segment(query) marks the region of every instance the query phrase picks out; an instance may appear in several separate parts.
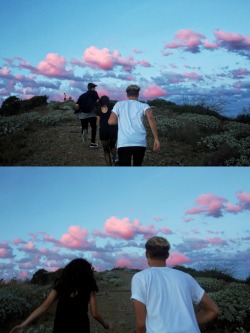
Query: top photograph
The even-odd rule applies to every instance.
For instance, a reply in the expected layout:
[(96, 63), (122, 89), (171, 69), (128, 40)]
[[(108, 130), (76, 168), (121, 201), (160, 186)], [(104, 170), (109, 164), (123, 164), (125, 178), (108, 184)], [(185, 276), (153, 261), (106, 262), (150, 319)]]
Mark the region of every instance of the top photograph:
[(0, 43), (3, 47), (0, 56), (0, 166), (38, 166), (153, 167), (218, 166), (229, 167), (250, 166), (250, 70), (249, 66), (250, 52), (249, 18), (250, 2), (246, 1), (177, 0), (173, 2), (145, 0), (121, 2), (96, 0), (95, 4), (82, 0), (66, 1), (62, 4), (59, 0), (41, 2), (13, 0), (0, 2)]

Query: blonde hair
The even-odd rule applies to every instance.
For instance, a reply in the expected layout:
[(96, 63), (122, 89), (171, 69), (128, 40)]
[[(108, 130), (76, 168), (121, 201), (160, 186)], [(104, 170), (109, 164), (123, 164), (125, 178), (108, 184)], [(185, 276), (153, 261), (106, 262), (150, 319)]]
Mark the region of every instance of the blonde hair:
[(137, 96), (135, 97), (139, 96), (140, 87), (137, 85), (129, 85), (126, 90), (127, 94), (127, 96)]
[(150, 258), (166, 260), (169, 256), (169, 251), (171, 247), (170, 244), (166, 238), (157, 236), (154, 236), (147, 241), (145, 245), (146, 251), (148, 254)]

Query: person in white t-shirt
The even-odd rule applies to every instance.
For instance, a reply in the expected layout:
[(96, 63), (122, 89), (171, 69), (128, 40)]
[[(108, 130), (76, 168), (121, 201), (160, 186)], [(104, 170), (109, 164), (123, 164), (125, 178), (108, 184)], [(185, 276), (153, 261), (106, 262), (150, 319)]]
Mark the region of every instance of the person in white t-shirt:
[(138, 101), (139, 95), (140, 87), (136, 85), (131, 85), (126, 89), (128, 100), (117, 102), (113, 108), (111, 115), (108, 121), (109, 125), (116, 125), (118, 122), (118, 138), (117, 145), (118, 151), (119, 165), (124, 166), (131, 166), (133, 161), (133, 166), (141, 166), (142, 164), (146, 149), (146, 130), (143, 123), (143, 117), (146, 116), (150, 126), (154, 139), (153, 150), (158, 151), (160, 147), (157, 131), (156, 124), (149, 105)]
[[(136, 333), (200, 333), (199, 324), (205, 324), (215, 319), (219, 314), (219, 310), (217, 306), (204, 290), (200, 286), (195, 279), (188, 274), (172, 268), (166, 267), (166, 260), (169, 256), (170, 244), (165, 238), (156, 236), (149, 239), (145, 244), (147, 260), (150, 268), (139, 272), (134, 275), (132, 279), (132, 292), (131, 299), (133, 300), (136, 317)], [(197, 304), (200, 309), (195, 313), (193, 304)]]

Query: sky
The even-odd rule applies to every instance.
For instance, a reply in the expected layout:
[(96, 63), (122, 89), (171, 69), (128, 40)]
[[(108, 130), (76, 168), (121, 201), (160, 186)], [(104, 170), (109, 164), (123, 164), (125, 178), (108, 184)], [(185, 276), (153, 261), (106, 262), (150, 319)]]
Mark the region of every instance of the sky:
[(134, 0), (121, 1), (117, 0), (97, 0), (93, 2), (85, 0), (66, 0), (62, 2), (58, 0), (0, 0), (0, 104), (11, 95), (23, 99), (28, 99), (33, 96), (47, 95), (50, 100), (63, 101), (64, 93), (75, 101), (86, 88), (89, 81), (98, 84), (97, 91), (100, 96), (107, 95), (114, 100), (124, 99), (126, 87), (130, 84), (139, 84), (141, 88), (140, 100), (147, 100), (162, 98), (179, 104), (190, 103), (205, 100), (207, 104), (219, 103), (222, 107), (225, 115), (234, 116), (250, 108), (250, 38), (249, 23), (250, 1), (246, 0)]
[(38, 269), (53, 271), (64, 266), (71, 260), (77, 257), (82, 257), (90, 261), (97, 271), (109, 270), (115, 267), (125, 267), (141, 269), (147, 268), (144, 245), (148, 238), (156, 235), (166, 237), (171, 245), (170, 257), (167, 261), (168, 266), (180, 265), (197, 269), (218, 268), (229, 270), (236, 278), (244, 279), (250, 275), (250, 218), (250, 168), (244, 168), (198, 167), (180, 168), (109, 168), (87, 167), (83, 168), (71, 167), (67, 168), (59, 167), (1, 167), (0, 172), (0, 223), (1, 227), (0, 240), (0, 279), (8, 280), (13, 278), (24, 279), (31, 278)]

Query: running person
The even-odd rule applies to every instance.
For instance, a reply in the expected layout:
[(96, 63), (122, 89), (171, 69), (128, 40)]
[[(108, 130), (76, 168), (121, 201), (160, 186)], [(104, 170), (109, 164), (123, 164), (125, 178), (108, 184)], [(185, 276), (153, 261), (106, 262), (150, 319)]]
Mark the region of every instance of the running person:
[[(96, 114), (95, 107), (96, 109), (96, 104), (99, 98), (98, 94), (95, 90), (95, 89), (97, 85), (93, 83), (88, 83), (88, 91), (80, 96), (77, 101), (75, 106), (76, 112), (81, 122), (82, 130), (82, 137), (84, 142), (87, 143), (88, 135), (88, 125), (90, 122), (91, 130), (91, 142), (89, 147), (92, 148), (98, 148), (98, 144), (96, 142), (96, 133), (97, 129), (96, 118)], [(87, 110), (81, 110), (85, 108), (83, 107), (87, 107)]]
[(117, 145), (118, 149), (119, 164), (122, 166), (141, 166), (142, 164), (146, 149), (146, 130), (143, 123), (143, 117), (146, 116), (150, 126), (154, 139), (153, 150), (158, 151), (160, 147), (155, 121), (149, 105), (138, 101), (139, 95), (140, 87), (136, 85), (130, 85), (126, 90), (128, 100), (117, 102), (113, 109), (108, 123), (111, 125), (118, 124), (118, 141)]
[[(118, 161), (117, 158), (116, 147), (118, 127), (117, 125), (112, 125), (112, 126), (108, 124), (108, 120), (111, 114), (111, 110), (112, 108), (109, 97), (107, 96), (102, 96), (99, 100), (98, 104), (99, 108), (97, 110), (97, 122), (99, 129), (99, 137), (102, 143), (103, 148), (105, 157), (106, 164), (109, 166), (112, 166), (112, 161), (114, 165), (117, 165)], [(111, 154), (112, 156), (112, 160), (111, 159)]]
[(102, 316), (98, 310), (97, 306), (96, 293), (98, 289), (93, 273), (93, 269), (90, 263), (83, 259), (74, 259), (64, 268), (61, 278), (55, 281), (53, 288), (46, 300), (35, 310), (30, 315), (23, 323), (13, 328), (9, 333), (23, 333), (27, 326), (38, 317), (48, 310), (55, 301), (58, 301), (54, 321), (53, 333), (60, 333), (79, 332), (90, 333), (90, 328), (88, 314), (88, 306), (90, 305), (91, 314), (105, 329), (109, 329), (110, 327), (108, 323)]

